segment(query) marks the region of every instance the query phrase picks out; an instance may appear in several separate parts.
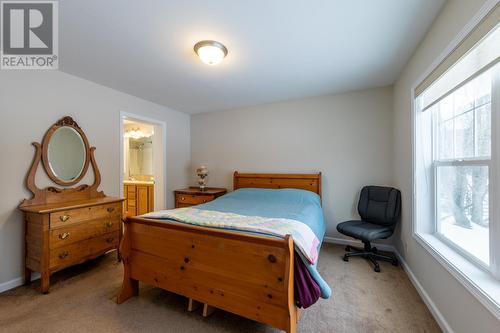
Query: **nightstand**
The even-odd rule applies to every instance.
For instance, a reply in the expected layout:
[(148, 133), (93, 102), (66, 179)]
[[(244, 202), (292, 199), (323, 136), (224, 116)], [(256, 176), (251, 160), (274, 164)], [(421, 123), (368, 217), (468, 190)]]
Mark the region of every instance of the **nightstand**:
[(203, 191), (196, 187), (190, 187), (188, 188), (174, 191), (175, 195), (175, 207), (178, 208), (187, 207), (205, 203), (213, 200), (227, 193), (227, 189), (223, 188), (216, 188), (206, 187)]

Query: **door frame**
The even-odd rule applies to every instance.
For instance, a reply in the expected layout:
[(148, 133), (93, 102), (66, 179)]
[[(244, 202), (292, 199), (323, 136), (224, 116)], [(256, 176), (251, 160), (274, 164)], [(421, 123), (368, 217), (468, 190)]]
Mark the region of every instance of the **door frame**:
[[(162, 163), (163, 171), (163, 205), (165, 210), (167, 206), (167, 196), (168, 192), (166, 184), (167, 184), (167, 167), (166, 169), (167, 161), (167, 151), (166, 146), (167, 142), (166, 135), (166, 122), (158, 119), (148, 117), (141, 115), (123, 111), (119, 111), (120, 144), (119, 151), (120, 161), (119, 172), (120, 182), (119, 189), (120, 197), (124, 198), (124, 190), (123, 186), (124, 176), (124, 128), (123, 123), (124, 119), (136, 120), (140, 122), (144, 122), (152, 125), (156, 125), (161, 127), (162, 136), (161, 140), (163, 155)], [(158, 195), (159, 187), (155, 186), (154, 188), (155, 198)], [(157, 170), (154, 170), (154, 174), (156, 174)], [(155, 210), (158, 210), (158, 207), (155, 207)], [(155, 178), (155, 185), (157, 181)]]

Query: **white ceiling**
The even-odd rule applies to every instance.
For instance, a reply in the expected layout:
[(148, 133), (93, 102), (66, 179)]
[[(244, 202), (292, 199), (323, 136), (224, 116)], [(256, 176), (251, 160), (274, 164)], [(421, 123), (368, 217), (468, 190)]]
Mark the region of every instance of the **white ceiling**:
[[(113, 0), (60, 0), (60, 69), (64, 71), (136, 96), (182, 111), (194, 113), (222, 110), (285, 100), (367, 88), (392, 84), (446, 0), (254, 0), (250, 1), (218, 0), (207, 1), (185, 0), (172, 1), (164, 0), (133, 1)], [(193, 46), (198, 40), (214, 39), (226, 45), (230, 53), (221, 65), (212, 67), (201, 63), (193, 51)]]

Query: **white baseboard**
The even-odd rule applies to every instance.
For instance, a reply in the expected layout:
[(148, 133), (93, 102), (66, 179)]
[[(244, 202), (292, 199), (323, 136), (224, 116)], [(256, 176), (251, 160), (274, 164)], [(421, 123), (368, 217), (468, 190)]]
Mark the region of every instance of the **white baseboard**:
[(394, 254), (395, 253), (402, 267), (408, 276), (410, 280), (421, 297), (438, 324), (443, 332), (448, 333), (454, 333), (454, 332), (446, 320), (430, 297), (411, 270), (406, 262), (395, 248)]
[[(404, 271), (405, 271), (413, 285), (421, 297), (443, 332), (448, 333), (454, 333), (454, 332), (445, 319), (429, 295), (422, 286), (416, 277), (413, 273), (404, 259), (393, 245), (387, 244), (378, 244), (372, 243), (372, 245), (383, 251), (393, 252), (398, 259)], [(358, 241), (348, 239), (332, 237), (324, 237), (324, 242), (329, 243), (342, 245), (346, 245), (359, 246), (361, 243)]]
[[(13, 279), (0, 284), (0, 293), (15, 288), (24, 284), (24, 279), (23, 277), (20, 277)], [(36, 280), (40, 278), (40, 273), (33, 273), (32, 276), (32, 281)]]
[(21, 277), (19, 277), (14, 279), (0, 284), (0, 293), (17, 287), (23, 284), (24, 279)]
[[(324, 242), (333, 244), (348, 245), (361, 247), (364, 245), (359, 241), (358, 241), (351, 239), (324, 236)], [(394, 252), (395, 250), (394, 246), (393, 246), (389, 244), (372, 243), (372, 246), (376, 247), (381, 250), (384, 251), (390, 252)]]

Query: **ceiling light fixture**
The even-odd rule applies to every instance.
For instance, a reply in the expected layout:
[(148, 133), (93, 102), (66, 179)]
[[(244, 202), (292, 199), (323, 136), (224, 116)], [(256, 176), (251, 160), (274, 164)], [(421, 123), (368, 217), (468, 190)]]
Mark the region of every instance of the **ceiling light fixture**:
[(213, 40), (204, 40), (199, 42), (194, 45), (194, 50), (202, 61), (206, 64), (211, 65), (217, 65), (227, 56), (228, 52), (227, 48), (221, 43)]
[(126, 138), (138, 139), (150, 137), (153, 135), (154, 135), (154, 131), (152, 131), (149, 133), (145, 131), (142, 131), (138, 126), (137, 128), (133, 128), (125, 131), (124, 136)]

